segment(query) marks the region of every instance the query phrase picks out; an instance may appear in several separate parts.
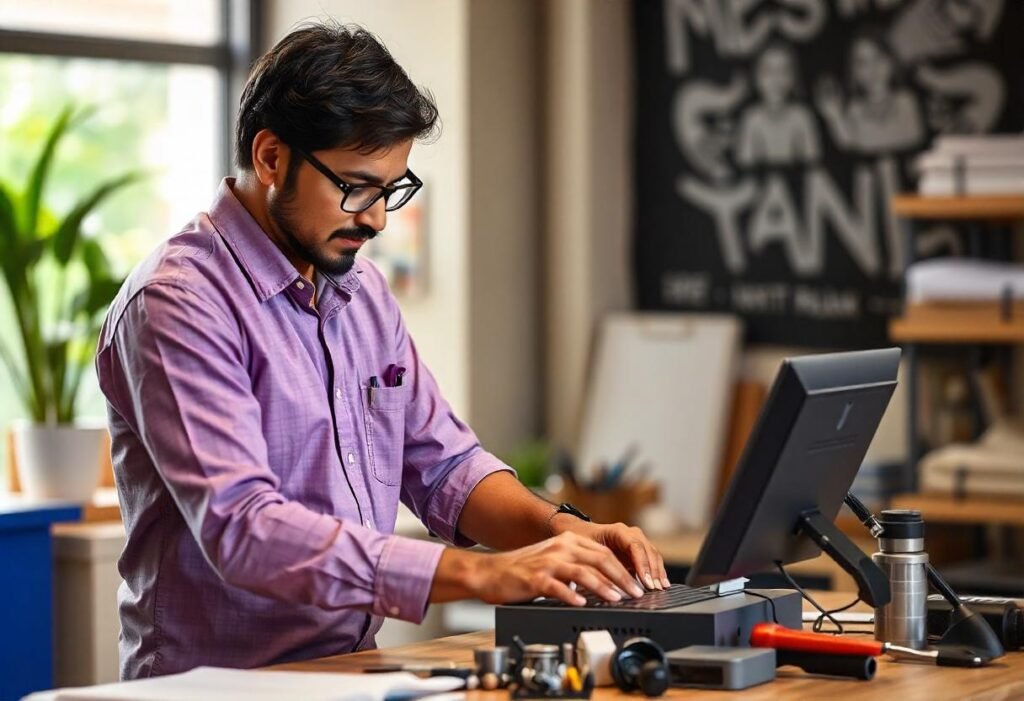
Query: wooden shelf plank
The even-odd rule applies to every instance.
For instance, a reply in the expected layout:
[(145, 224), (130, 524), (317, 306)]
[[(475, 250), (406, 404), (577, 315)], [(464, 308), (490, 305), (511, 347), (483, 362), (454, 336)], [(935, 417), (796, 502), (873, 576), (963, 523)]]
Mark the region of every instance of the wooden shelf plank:
[(916, 509), (921, 511), (926, 522), (977, 524), (997, 524), (1024, 527), (1024, 498), (990, 497), (970, 497), (958, 499), (946, 494), (919, 493), (902, 495), (893, 498), (890, 508), (897, 509)]
[(1015, 220), (1024, 219), (1024, 193), (1017, 195), (965, 196), (925, 196), (906, 194), (894, 196), (891, 201), (892, 211), (898, 216), (914, 219), (939, 220)]
[(889, 327), (890, 339), (895, 342), (913, 342), (958, 344), (963, 343), (1011, 343), (1024, 342), (1024, 304), (1015, 303), (1009, 320), (1003, 320), (1001, 305), (997, 303), (925, 303), (908, 305), (903, 316), (890, 320)]

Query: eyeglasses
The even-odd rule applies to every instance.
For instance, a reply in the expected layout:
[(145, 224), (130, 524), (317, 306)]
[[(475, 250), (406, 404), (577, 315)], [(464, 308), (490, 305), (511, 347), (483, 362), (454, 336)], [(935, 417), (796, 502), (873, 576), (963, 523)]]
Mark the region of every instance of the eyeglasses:
[(411, 170), (407, 170), (403, 177), (409, 181), (390, 186), (370, 185), (352, 185), (345, 182), (313, 155), (292, 145), (291, 149), (301, 156), (343, 192), (340, 206), (343, 211), (354, 214), (365, 211), (375, 204), (379, 199), (384, 198), (386, 212), (395, 211), (408, 203), (418, 190), (422, 187), (423, 183)]

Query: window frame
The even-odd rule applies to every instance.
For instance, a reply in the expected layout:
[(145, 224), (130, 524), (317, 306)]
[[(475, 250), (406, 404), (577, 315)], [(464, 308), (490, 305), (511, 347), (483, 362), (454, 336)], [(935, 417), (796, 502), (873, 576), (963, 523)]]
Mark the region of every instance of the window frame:
[(222, 25), (225, 31), (219, 43), (207, 46), (178, 43), (0, 28), (0, 54), (17, 54), (55, 57), (99, 59), (169, 65), (190, 65), (211, 67), (217, 71), (220, 85), (219, 109), (223, 144), (219, 158), (222, 175), (231, 174), (233, 164), (233, 131), (238, 102), (251, 65), (256, 58), (263, 39), (263, 0), (219, 0)]

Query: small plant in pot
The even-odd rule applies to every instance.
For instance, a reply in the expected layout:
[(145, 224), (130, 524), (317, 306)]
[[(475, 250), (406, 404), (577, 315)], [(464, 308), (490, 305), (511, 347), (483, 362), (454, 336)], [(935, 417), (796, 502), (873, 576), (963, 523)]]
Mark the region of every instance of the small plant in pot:
[(84, 374), (92, 362), (103, 313), (116, 294), (124, 279), (114, 275), (99, 242), (82, 234), (82, 223), (105, 199), (141, 176), (134, 171), (97, 184), (90, 184), (83, 196), (61, 217), (44, 204), (45, 187), (62, 137), (89, 115), (89, 110), (66, 108), (56, 117), (22, 189), (0, 178), (0, 271), (16, 327), (16, 338), (0, 337), (0, 356), (29, 420), (13, 425), (15, 457), (20, 485), (28, 496), (87, 501), (97, 487), (105, 427), (101, 425), (87, 426), (76, 423), (76, 402)]

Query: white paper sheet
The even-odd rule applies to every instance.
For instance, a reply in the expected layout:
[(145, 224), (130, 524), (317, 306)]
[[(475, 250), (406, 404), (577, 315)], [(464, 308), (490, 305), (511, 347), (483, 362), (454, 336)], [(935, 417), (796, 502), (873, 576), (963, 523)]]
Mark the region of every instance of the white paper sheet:
[(25, 697), (25, 701), (274, 701), (285, 699), (301, 699), (305, 701), (379, 701), (415, 698), (427, 695), (444, 694), (446, 701), (452, 698), (461, 698), (463, 694), (446, 694), (463, 687), (465, 682), (454, 677), (419, 678), (410, 673), (362, 674), (246, 670), (200, 667), (188, 672), (149, 679), (41, 692)]

